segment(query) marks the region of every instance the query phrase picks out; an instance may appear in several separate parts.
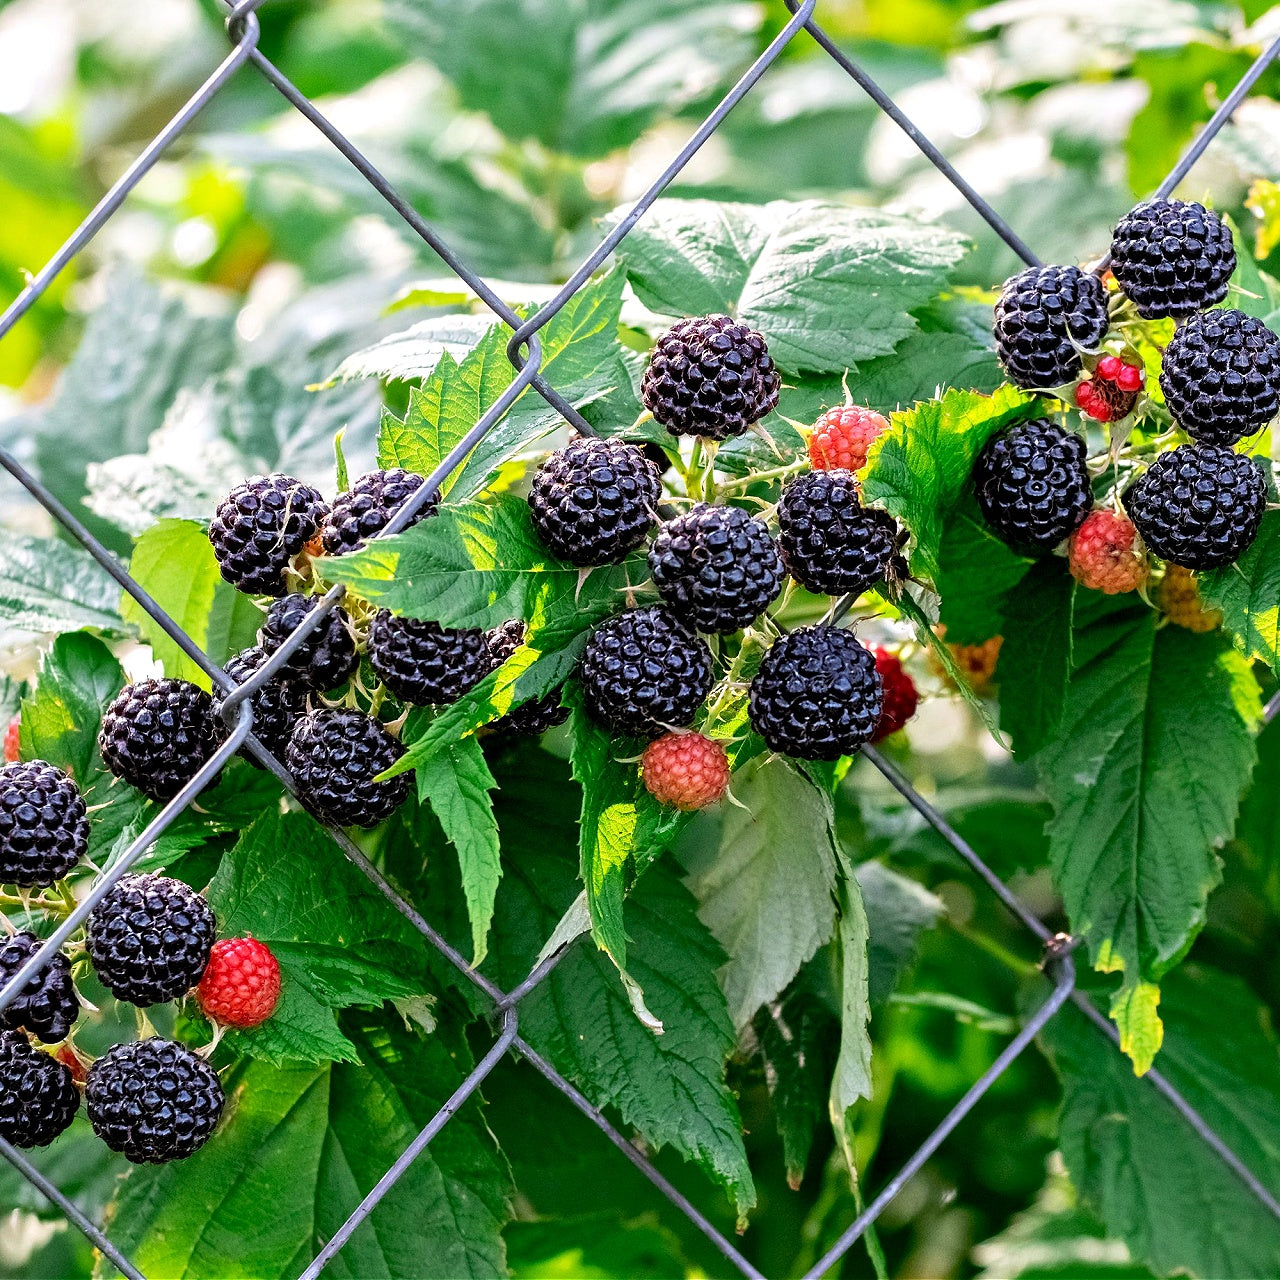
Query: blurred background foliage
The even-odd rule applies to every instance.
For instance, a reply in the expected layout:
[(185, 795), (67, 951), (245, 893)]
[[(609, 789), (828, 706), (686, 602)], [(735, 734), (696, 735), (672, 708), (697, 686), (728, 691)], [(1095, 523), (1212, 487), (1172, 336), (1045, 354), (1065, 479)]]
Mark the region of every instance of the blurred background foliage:
[[(251, 455), (305, 474), (329, 468), (333, 427), (346, 423), (353, 466), (366, 462), (380, 389), (359, 383), (299, 408), (298, 389), (403, 320), (386, 306), (413, 282), (413, 304), (466, 301), (441, 264), (260, 76), (246, 69), (223, 91), (92, 245), (0, 346), (0, 433), (69, 498), (82, 494), (87, 464), (184, 447), (183, 429), (213, 419)], [(701, 115), (787, 20), (782, 4), (726, 0), (272, 0), (261, 10), (262, 46), (469, 261), (525, 302), (565, 276), (599, 233), (594, 219), (638, 194), (667, 163)], [(1266, 5), (1162, 0), (822, 0), (817, 15), (1046, 260), (1078, 261), (1103, 252), (1116, 217), (1157, 183), (1280, 21)], [(92, 0), (0, 0), (0, 301), (8, 302), (227, 51), (218, 5), (190, 0), (103, 5)], [(863, 859), (888, 855), (946, 906), (941, 926), (924, 932), (912, 982), (876, 1014), (877, 1092), (854, 1134), (859, 1166), (874, 1189), (909, 1155), (1005, 1043), (1026, 992), (1037, 993), (1034, 950), (951, 852), (862, 765), (842, 791), (841, 827)], [(1076, 1204), (1053, 1153), (1058, 1088), (1044, 1059), (1025, 1054), (881, 1219), (878, 1242), (895, 1277), (1145, 1276)], [(671, 193), (750, 201), (813, 196), (906, 211), (954, 224), (976, 241), (955, 279), (985, 291), (1015, 269), (1013, 256), (842, 72), (802, 35), (684, 173)], [(531, 1199), (507, 1235), (512, 1269), (520, 1276), (662, 1276), (721, 1271), (702, 1239), (526, 1068), (507, 1063), (487, 1090), (490, 1121)], [(910, 733), (911, 776), (1034, 909), (1059, 922), (1045, 863), (1042, 817), (1030, 775), (992, 745), (953, 699), (928, 703)], [(820, 1137), (799, 1193), (789, 1190), (760, 1057), (745, 1057), (736, 1074), (762, 1201), (751, 1228), (751, 1255), (768, 1275), (817, 1256), (851, 1218), (855, 1199), (832, 1139)], [(1196, 953), (1241, 974), (1272, 1009), (1280, 1002), (1274, 788), (1251, 797)], [(1228, 210), (1250, 236), (1268, 229), (1252, 209), (1278, 194), (1261, 179), (1280, 172), (1280, 72), (1272, 70), (1182, 190)], [(42, 1210), (0, 1233), (0, 1275), (87, 1275), (89, 1249)], [(84, 333), (85, 316), (105, 302), (120, 309), (55, 387)], [(102, 1168), (67, 1170), (94, 1203), (105, 1202)], [(582, 1214), (572, 1239), (539, 1215)], [(867, 1252), (854, 1250), (844, 1274), (873, 1274)], [(1280, 267), (1274, 236), (1256, 245), (1267, 268)], [(690, 1171), (664, 1156), (663, 1170), (692, 1191)], [(1275, 727), (1263, 739), (1264, 762), (1280, 756)], [(626, 1205), (631, 1230), (617, 1232), (617, 1206)]]

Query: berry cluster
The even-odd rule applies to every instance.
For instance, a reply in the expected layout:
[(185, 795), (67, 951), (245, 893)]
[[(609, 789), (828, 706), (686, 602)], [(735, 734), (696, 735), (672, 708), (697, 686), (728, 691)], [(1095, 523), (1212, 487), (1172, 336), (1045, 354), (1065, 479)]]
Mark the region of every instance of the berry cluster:
[[(977, 459), (973, 478), (979, 504), (991, 529), (1019, 551), (1050, 551), (1069, 536), (1072, 573), (1084, 584), (1108, 592), (1133, 590), (1146, 579), (1146, 551), (1183, 568), (1201, 570), (1233, 564), (1255, 539), (1266, 502), (1267, 478), (1261, 466), (1231, 451), (1234, 444), (1264, 428), (1280, 410), (1280, 338), (1260, 320), (1236, 310), (1215, 308), (1226, 296), (1237, 258), (1230, 228), (1216, 215), (1195, 203), (1155, 198), (1130, 211), (1116, 227), (1108, 263), (1116, 286), (1143, 321), (1174, 319), (1179, 323), (1163, 355), (1159, 386), (1170, 417), (1193, 442), (1156, 456), (1119, 494), (1126, 515), (1099, 511), (1085, 524), (1093, 496), (1083, 439), (1046, 422), (1019, 425), (990, 440)], [(1140, 407), (1146, 377), (1141, 359), (1127, 343), (1120, 352), (1102, 350), (1109, 330), (1107, 293), (1100, 276), (1069, 267), (1029, 268), (1007, 282), (994, 311), (997, 354), (1014, 384), (1027, 389), (1053, 392), (1073, 400), (1085, 416), (1103, 424), (1129, 419)], [(1125, 459), (1123, 435), (1112, 437), (1116, 458)]]

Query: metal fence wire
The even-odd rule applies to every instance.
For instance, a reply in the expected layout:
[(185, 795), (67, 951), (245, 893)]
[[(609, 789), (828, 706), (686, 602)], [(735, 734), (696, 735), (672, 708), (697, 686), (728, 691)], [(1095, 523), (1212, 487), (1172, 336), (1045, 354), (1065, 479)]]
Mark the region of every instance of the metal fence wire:
[[(539, 332), (583, 286), (792, 41), (805, 32), (849, 75), (955, 187), (998, 236), (1029, 266), (1039, 259), (859, 64), (838, 47), (813, 18), (817, 0), (784, 0), (791, 18), (660, 175), (548, 302), (525, 321), (439, 237), (378, 170), (259, 49), (258, 0), (226, 1), (231, 52), (141, 154), (0, 318), (1, 340), (117, 211), (148, 171), (228, 81), (248, 63), (325, 137), (462, 281), (513, 330), (506, 350), (518, 373), (513, 382), (387, 524), (388, 536), (405, 528), (472, 448), (497, 424), (519, 395), (530, 386), (582, 434), (594, 434), (590, 424), (542, 377)], [(553, 950), (513, 989), (506, 993), (481, 974), (399, 894), (343, 831), (332, 827), (331, 834), (346, 855), (434, 948), (489, 1000), (499, 1032), (489, 1051), (301, 1273), (299, 1280), (314, 1280), (507, 1053), (518, 1054), (594, 1123), (744, 1277), (762, 1275), (740, 1250), (657, 1169), (646, 1154), (520, 1035), (519, 1003), (547, 977), (574, 941)], [(230, 734), (219, 750), (165, 807), (0, 993), (0, 1011), (10, 1004), (30, 978), (42, 970), (96, 905), (243, 746), (293, 791), (290, 773), (253, 737), (251, 699), (342, 600), (344, 587), (334, 587), (279, 649), (244, 684), (235, 684), (156, 603), (107, 549), (10, 452), (0, 449), (0, 462), (208, 676), (221, 692)], [(1062, 1006), (1072, 1000), (1102, 1033), (1118, 1043), (1116, 1028), (1075, 988), (1074, 937), (1051, 934), (895, 766), (870, 747), (861, 753), (986, 884), (1043, 947), (1043, 969), (1051, 990), (1039, 1008), (927, 1139), (806, 1274), (817, 1278), (833, 1268)], [(1267, 1210), (1280, 1220), (1280, 1203), (1165, 1077), (1154, 1068), (1144, 1076)], [(146, 1279), (81, 1209), (12, 1145), (0, 1139), (0, 1152), (126, 1276)], [(1280, 52), (1279, 38), (1258, 57), (1157, 190), (1165, 197), (1178, 185)], [(1268, 721), (1280, 710), (1280, 694), (1265, 708)]]

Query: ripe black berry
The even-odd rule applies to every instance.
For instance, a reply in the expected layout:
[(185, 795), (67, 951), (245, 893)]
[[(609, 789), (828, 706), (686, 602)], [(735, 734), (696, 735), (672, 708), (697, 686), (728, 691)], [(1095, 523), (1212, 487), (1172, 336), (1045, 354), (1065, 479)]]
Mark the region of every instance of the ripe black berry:
[(883, 687), (873, 654), (849, 631), (829, 625), (802, 626), (777, 640), (764, 657), (749, 690), (749, 720), (771, 750), (800, 759), (833, 760), (856, 751), (874, 736), (883, 707)]
[(89, 828), (86, 807), (73, 781), (64, 772), (43, 760), (6, 763), (0, 770), (0, 883), (43, 888), (68, 875), (87, 851)]
[(690, 726), (713, 684), (712, 656), (706, 644), (669, 610), (658, 605), (626, 611), (606, 620), (591, 635), (579, 670), (587, 709), (593, 718), (614, 733), (654, 737), (669, 729)]
[(239, 589), (252, 594), (282, 595), (285, 590), (285, 569), (315, 534), (330, 508), (315, 489), (292, 477), (278, 473), (267, 476), (256, 476), (237, 487), (219, 504), (208, 533), (223, 577)]
[(86, 1108), (93, 1130), (108, 1146), (136, 1164), (158, 1164), (188, 1157), (203, 1146), (215, 1129), (224, 1108), (225, 1095), (217, 1074), (207, 1062), (181, 1044), (153, 1036), (141, 1041), (115, 1045), (89, 1068), (85, 1091)]
[[(80, 1013), (69, 960), (58, 951), (42, 969), (25, 983), (20, 994), (0, 1014), (0, 1027), (16, 1031), (22, 1028), (46, 1043), (55, 1043), (65, 1038)], [(23, 930), (0, 942), (0, 990), (40, 948), (42, 942), (33, 932)]]
[(109, 770), (153, 800), (163, 802), (172, 798), (215, 753), (223, 734), (214, 714), (211, 694), (186, 681), (175, 679), (150, 679), (125, 687), (105, 711), (99, 735), (99, 747)]
[(1083, 523), (1092, 506), (1092, 493), (1086, 465), (1086, 447), (1083, 438), (1043, 418), (1016, 425), (987, 441), (972, 472), (978, 503), (988, 524), (1003, 541), (1020, 550), (1051, 550)]
[(821, 594), (861, 593), (882, 580), (900, 576), (903, 569), (899, 554), (906, 536), (894, 518), (882, 510), (862, 507), (857, 480), (851, 471), (834, 469), (804, 473), (785, 484), (778, 504), (779, 540), (783, 562), (791, 575), (803, 588)]
[(1136, 207), (1122, 218), (1116, 228), (1111, 247), (1111, 270), (1118, 284), (1144, 318), (1182, 317), (1216, 304), (1224, 298), (1237, 261), (1232, 234), (1220, 218), (1197, 203), (1153, 199)]
[(701, 505), (663, 525), (649, 548), (648, 563), (655, 585), (670, 610), (698, 631), (729, 634), (754, 622), (778, 596), (784, 576), (781, 556), (765, 524), (740, 508)]
[[(288, 658), (284, 668), (290, 680), (307, 691), (328, 692), (342, 684), (358, 669), (359, 659), (349, 616), (340, 605), (328, 613)], [(273, 603), (258, 634), (259, 645), (268, 656), (274, 653), (320, 603), (320, 597), (291, 594)]]
[(374, 778), (397, 761), (404, 749), (374, 718), (354, 709), (337, 708), (315, 711), (301, 719), (296, 726), (286, 754), (286, 763), (296, 782), (300, 800), (312, 815), (338, 826), (358, 826), (371, 828), (389, 816), (407, 797), (411, 775), (406, 773), (378, 783)]
[(1237, 310), (1212, 310), (1192, 315), (1177, 328), (1164, 353), (1160, 382), (1168, 409), (1176, 422), (1198, 442), (1227, 446), (1260, 430), (1280, 411), (1280, 338), (1260, 320)]
[(1123, 495), (1125, 509), (1150, 551), (1165, 560), (1186, 569), (1201, 571), (1235, 563), (1255, 539), (1266, 507), (1266, 489), (1262, 472), (1254, 459), (1217, 445), (1181, 446), (1159, 456)]
[(618, 563), (643, 542), (653, 524), (661, 487), (658, 471), (638, 447), (616, 440), (580, 439), (551, 454), (536, 470), (528, 498), (535, 530), (545, 546), (559, 558), (580, 567)]
[[(260, 688), (250, 699), (254, 714), (252, 731), (264, 747), (278, 759), (282, 759), (295, 723), (306, 710), (306, 693), (297, 683), (273, 678)], [(224, 669), (238, 685), (249, 679), (270, 657), (259, 645), (242, 651), (227, 662)], [(242, 750), (240, 754), (257, 766), (262, 767), (250, 752)], [(215, 713), (221, 719), (221, 702), (215, 699)]]
[(395, 616), (381, 609), (374, 617), (369, 636), (369, 658), (374, 671), (392, 693), (403, 701), (422, 706), (452, 704), (493, 670), (489, 647), (482, 629), (445, 629), (435, 622)]
[(46, 1146), (71, 1125), (79, 1103), (79, 1095), (71, 1070), (51, 1055), (34, 1049), (25, 1036), (13, 1031), (0, 1032), (0, 1137), (20, 1148)]
[(681, 320), (657, 341), (642, 381), (642, 402), (672, 435), (694, 435), (719, 440), (738, 435), (776, 408), (781, 381), (762, 334), (721, 314)]
[[(569, 709), (561, 704), (561, 688), (559, 687), (542, 697), (523, 703), (487, 726), (486, 730), (490, 735), (538, 736), (568, 719)], [(505, 622), (488, 632), (486, 637), (490, 652), (492, 666), (495, 670), (506, 662), (524, 642), (525, 628), (523, 621), (516, 619)]]
[(86, 933), (87, 949), (97, 975), (117, 999), (144, 1006), (177, 999), (198, 983), (205, 969), (216, 934), (215, 916), (206, 901), (186, 884), (167, 877), (143, 874), (123, 877), (89, 914)]
[(1014, 384), (1027, 389), (1049, 389), (1071, 381), (1081, 372), (1080, 348), (1096, 349), (1105, 337), (1109, 323), (1105, 290), (1097, 276), (1073, 266), (1030, 267), (1007, 281), (994, 310), (994, 329), (998, 358)]
[[(346, 554), (358, 549), (383, 530), (392, 517), (424, 483), (424, 476), (398, 469), (368, 473), (356, 481), (349, 490), (336, 498), (322, 525), (322, 545), (325, 553), (334, 556)], [(434, 497), (424, 504), (410, 522), (411, 526), (432, 513), (439, 501)]]

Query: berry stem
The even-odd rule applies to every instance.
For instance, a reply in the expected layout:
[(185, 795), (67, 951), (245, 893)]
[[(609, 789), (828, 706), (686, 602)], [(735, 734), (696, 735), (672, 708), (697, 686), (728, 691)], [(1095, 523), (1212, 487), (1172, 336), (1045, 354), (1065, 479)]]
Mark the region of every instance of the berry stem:
[(792, 476), (808, 466), (808, 459), (802, 458), (782, 466), (762, 471), (753, 472), (746, 476), (725, 483), (720, 486), (721, 491), (726, 493), (746, 488), (754, 484)]

